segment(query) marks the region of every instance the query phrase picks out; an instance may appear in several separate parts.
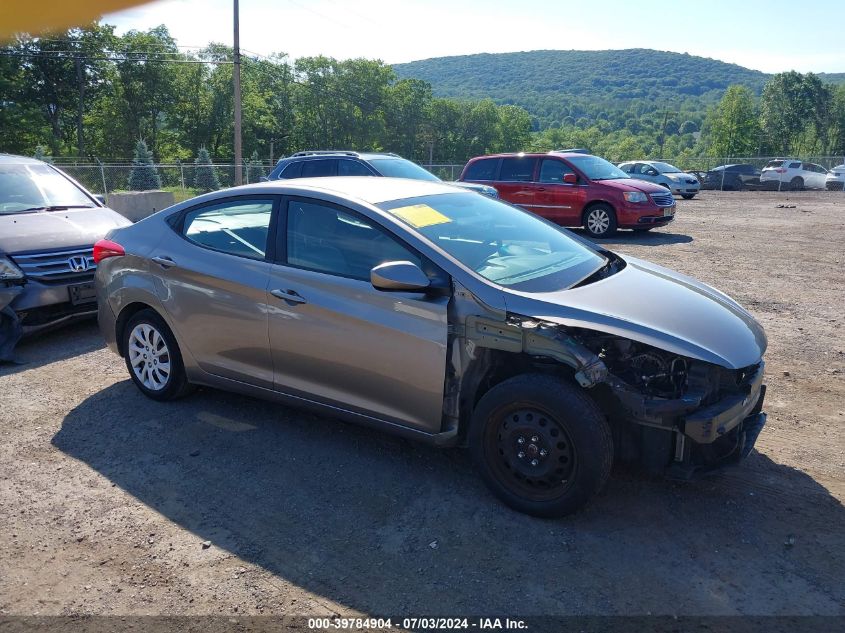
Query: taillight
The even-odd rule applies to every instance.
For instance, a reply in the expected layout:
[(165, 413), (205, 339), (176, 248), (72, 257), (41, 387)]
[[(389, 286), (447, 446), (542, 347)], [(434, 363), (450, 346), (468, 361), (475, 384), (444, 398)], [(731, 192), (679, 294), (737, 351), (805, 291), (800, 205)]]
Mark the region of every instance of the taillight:
[(102, 239), (95, 243), (93, 250), (94, 263), (98, 264), (104, 259), (117, 256), (125, 256), (125, 249), (119, 244), (113, 241), (105, 239)]

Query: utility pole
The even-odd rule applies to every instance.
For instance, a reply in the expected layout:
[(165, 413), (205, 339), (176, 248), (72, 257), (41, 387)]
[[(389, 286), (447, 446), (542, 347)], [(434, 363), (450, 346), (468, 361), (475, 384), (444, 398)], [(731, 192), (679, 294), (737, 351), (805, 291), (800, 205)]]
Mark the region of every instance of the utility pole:
[(242, 122), (240, 68), (241, 61), (239, 43), (239, 0), (234, 0), (234, 31), (233, 54), (234, 106), (234, 159), (235, 165), (234, 184), (237, 186), (243, 183), (242, 165), (243, 161), (242, 152)]

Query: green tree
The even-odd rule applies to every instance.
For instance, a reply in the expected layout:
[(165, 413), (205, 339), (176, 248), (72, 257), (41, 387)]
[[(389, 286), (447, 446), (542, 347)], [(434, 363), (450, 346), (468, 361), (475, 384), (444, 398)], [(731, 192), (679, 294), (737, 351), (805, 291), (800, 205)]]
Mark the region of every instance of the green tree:
[(713, 156), (726, 157), (749, 156), (757, 150), (759, 139), (758, 119), (753, 94), (746, 86), (734, 85), (729, 87), (719, 104), (712, 109), (706, 121), (706, 130), (710, 145), (710, 152)]
[(129, 177), (129, 190), (136, 191), (156, 190), (161, 188), (161, 180), (153, 161), (153, 157), (144, 140), (138, 139), (135, 149), (135, 152)]
[(47, 148), (42, 145), (37, 145), (35, 151), (33, 158), (40, 161), (52, 164), (53, 160), (51, 156), (47, 155)]
[(810, 118), (810, 106), (802, 75), (793, 71), (775, 75), (764, 87), (761, 100), (761, 112), (760, 121), (768, 149), (786, 155), (798, 150), (804, 133)]
[(202, 192), (217, 191), (220, 187), (220, 183), (210, 158), (208, 151), (205, 147), (200, 147), (195, 163), (193, 185)]

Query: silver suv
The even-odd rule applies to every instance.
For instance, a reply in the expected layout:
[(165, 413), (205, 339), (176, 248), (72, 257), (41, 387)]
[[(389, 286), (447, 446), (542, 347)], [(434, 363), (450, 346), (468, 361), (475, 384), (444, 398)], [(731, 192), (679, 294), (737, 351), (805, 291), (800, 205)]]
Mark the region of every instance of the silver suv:
[(102, 205), (95, 196), (54, 166), (26, 157), (0, 154), (0, 308), (3, 312), (3, 323), (0, 329), (0, 347), (5, 347), (8, 358), (10, 340), (22, 331), (28, 333), (72, 319), (96, 314), (96, 300), (93, 282), (95, 264), (93, 260), (93, 244), (110, 230), (130, 224), (127, 219)]

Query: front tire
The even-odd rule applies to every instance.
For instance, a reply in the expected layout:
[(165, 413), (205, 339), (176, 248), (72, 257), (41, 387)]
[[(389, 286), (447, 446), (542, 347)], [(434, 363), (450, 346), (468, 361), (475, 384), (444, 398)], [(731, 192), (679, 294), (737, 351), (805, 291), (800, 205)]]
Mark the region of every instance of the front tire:
[(791, 180), (790, 185), (790, 190), (795, 191), (800, 191), (804, 189), (804, 180), (800, 177), (796, 177)]
[(603, 238), (613, 236), (617, 229), (617, 221), (615, 212), (608, 204), (598, 204), (589, 208), (584, 214), (583, 226), (590, 236), (596, 238)]
[(468, 433), (469, 447), (474, 462), (485, 483), (500, 500), (515, 510), (540, 517), (560, 517), (577, 511), (602, 489), (610, 474), (613, 458), (612, 436), (607, 420), (593, 400), (577, 387), (558, 377), (540, 374), (525, 374), (507, 380), (494, 387), (481, 398), (473, 414)]
[(188, 393), (193, 387), (188, 382), (181, 355), (177, 342), (169, 327), (155, 311), (146, 309), (140, 311), (131, 317), (124, 330), (123, 339), (123, 349), (125, 353), (125, 362), (131, 378), (142, 393), (154, 400), (165, 401), (176, 399)]
[(696, 194), (682, 194), (682, 198), (686, 200), (689, 200), (694, 198)]

